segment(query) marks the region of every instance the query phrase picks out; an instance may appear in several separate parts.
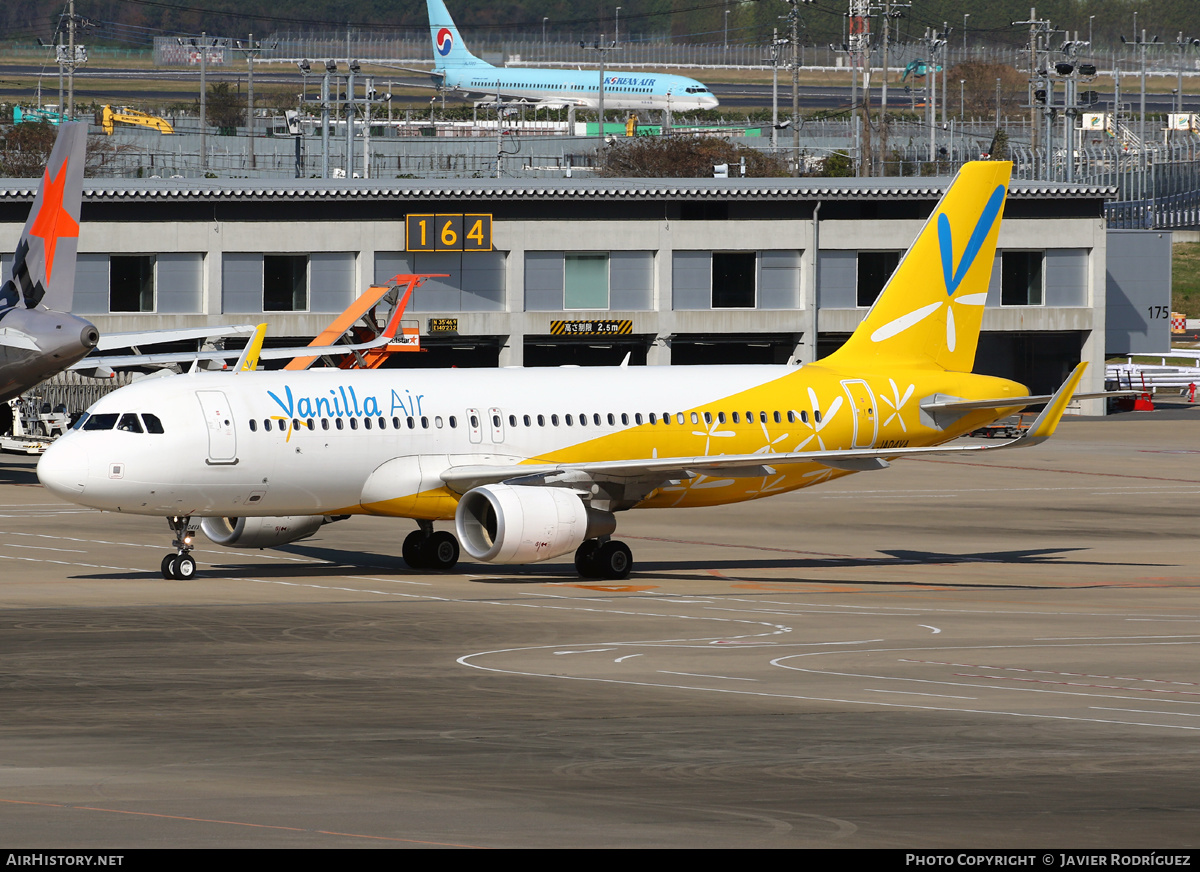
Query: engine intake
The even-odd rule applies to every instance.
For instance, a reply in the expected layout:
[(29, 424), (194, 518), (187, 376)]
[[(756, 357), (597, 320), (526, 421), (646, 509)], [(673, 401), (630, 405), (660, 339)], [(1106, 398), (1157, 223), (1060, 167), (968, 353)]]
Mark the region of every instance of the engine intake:
[(312, 536), (321, 526), (336, 519), (327, 516), (310, 516), (256, 517), (206, 517), (201, 520), (201, 530), (210, 540), (219, 545), (235, 548), (270, 548), (290, 543)]
[(486, 562), (521, 564), (541, 561), (574, 551), (586, 539), (612, 534), (616, 526), (614, 515), (587, 506), (575, 493), (561, 488), (505, 485), (483, 485), (468, 491), (459, 501), (455, 516), (456, 530), (460, 543), (472, 558)]

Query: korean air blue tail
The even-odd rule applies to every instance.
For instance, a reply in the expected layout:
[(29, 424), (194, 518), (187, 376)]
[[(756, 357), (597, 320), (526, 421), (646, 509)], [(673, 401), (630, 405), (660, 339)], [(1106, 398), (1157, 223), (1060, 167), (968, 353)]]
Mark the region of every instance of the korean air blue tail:
[(948, 371), (965, 373), (972, 371), (994, 259), (1001, 218), (1012, 167), (1011, 163), (974, 161), (963, 166), (861, 324), (843, 347), (826, 359), (833, 363), (852, 364), (860, 368), (876, 365), (936, 366)]
[(5, 270), (0, 288), (0, 316), (14, 308), (46, 308), (69, 313), (73, 297), (87, 131), (85, 123), (64, 123), (60, 127), (35, 199), (9, 268)]
[(427, 0), (430, 31), (433, 47), (435, 70), (469, 67), (491, 68), (491, 66), (468, 51), (447, 9), (443, 0)]

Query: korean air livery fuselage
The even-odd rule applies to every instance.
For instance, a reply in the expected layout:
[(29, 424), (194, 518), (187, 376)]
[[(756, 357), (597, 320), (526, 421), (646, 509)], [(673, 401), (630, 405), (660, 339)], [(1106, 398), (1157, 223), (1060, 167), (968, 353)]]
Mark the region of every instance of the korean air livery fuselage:
[[(1081, 363), (1054, 396), (1032, 397), (1020, 383), (972, 373), (1011, 165), (997, 161), (965, 164), (858, 329), (835, 354), (805, 366), (682, 366), (599, 368), (318, 370), (192, 374), (147, 379), (103, 397), (41, 460), (37, 475), (49, 490), (73, 502), (108, 511), (169, 517), (177, 550), (163, 559), (164, 576), (185, 579), (196, 571), (191, 534), (198, 528), (221, 545), (252, 548), (273, 547), (310, 536), (331, 520), (362, 513), (416, 521), (401, 551), (411, 567), (448, 569), (458, 561), (460, 546), (476, 561), (527, 564), (574, 552), (577, 569), (586, 577), (625, 578), (633, 564), (629, 547), (612, 538), (619, 517), (631, 509), (713, 506), (774, 496), (856, 472), (885, 469), (893, 460), (933, 453), (960, 453), (1036, 444), (1051, 436), (1084, 371)], [(1049, 402), (1024, 436), (993, 446), (945, 443), (1031, 404)], [(438, 521), (453, 521), (455, 532), (433, 530)]]
[[(526, 101), (553, 106), (574, 106), (598, 109), (601, 90), (601, 74), (598, 70), (511, 68), (495, 67), (473, 55), (466, 47), (443, 1), (427, 0), (435, 66), (433, 73), (445, 89), (487, 97)], [(717, 108), (718, 100), (704, 84), (687, 77), (647, 72), (607, 71), (602, 75), (605, 109), (691, 111)]]

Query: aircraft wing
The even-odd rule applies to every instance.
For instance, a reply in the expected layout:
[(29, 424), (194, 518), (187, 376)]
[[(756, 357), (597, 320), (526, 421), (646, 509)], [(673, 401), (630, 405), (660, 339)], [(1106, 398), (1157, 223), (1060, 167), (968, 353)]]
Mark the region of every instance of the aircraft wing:
[(863, 471), (887, 468), (891, 461), (910, 457), (967, 453), (1037, 445), (1052, 436), (1086, 368), (1086, 363), (1080, 363), (1024, 434), (1013, 439), (998, 443), (879, 449), (852, 449), (764, 454), (661, 458), (553, 464), (531, 464), (507, 466), (456, 466), (443, 473), (441, 479), (454, 492), (463, 493), (475, 487), (490, 483), (566, 485), (581, 484), (585, 482), (642, 480), (663, 483), (700, 474), (740, 477), (755, 477), (772, 473), (778, 468), (798, 464), (818, 463), (838, 470)]
[[(224, 361), (238, 359), (243, 355), (243, 349), (215, 350), (155, 353), (138, 355), (92, 356), (80, 361), (70, 368), (74, 370), (89, 370), (133, 366), (167, 365), (175, 363), (189, 363), (197, 361)], [(305, 355), (336, 355), (403, 343), (402, 338), (383, 336), (366, 343), (342, 345), (293, 347), (264, 349), (258, 355), (260, 359), (285, 359)]]
[(100, 351), (176, 341), (254, 334), (256, 328), (252, 325), (233, 325), (221, 327), (206, 327), (143, 331), (107, 334), (101, 336), (96, 348)]

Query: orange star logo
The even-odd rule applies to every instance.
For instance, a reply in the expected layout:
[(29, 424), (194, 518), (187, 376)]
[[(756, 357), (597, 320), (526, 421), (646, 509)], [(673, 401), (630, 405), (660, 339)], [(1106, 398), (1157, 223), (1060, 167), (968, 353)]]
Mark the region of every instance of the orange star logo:
[(49, 167), (44, 173), (43, 185), (44, 197), (40, 210), (30, 230), (30, 235), (42, 238), (44, 245), (46, 278), (50, 281), (54, 260), (55, 248), (59, 238), (78, 238), (79, 224), (64, 208), (62, 203), (66, 181), (68, 160), (64, 160), (59, 172), (52, 182), (49, 177)]

